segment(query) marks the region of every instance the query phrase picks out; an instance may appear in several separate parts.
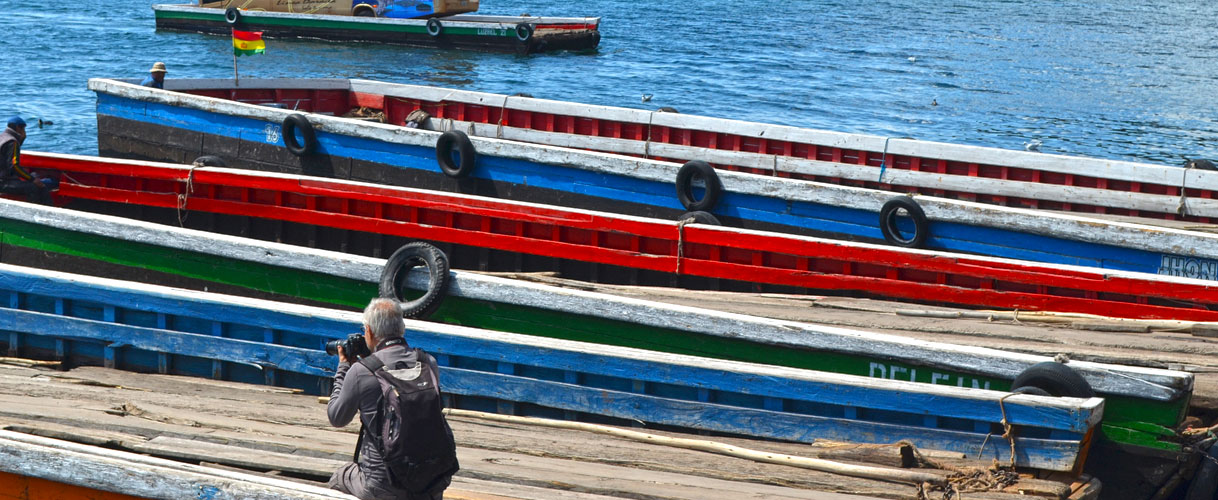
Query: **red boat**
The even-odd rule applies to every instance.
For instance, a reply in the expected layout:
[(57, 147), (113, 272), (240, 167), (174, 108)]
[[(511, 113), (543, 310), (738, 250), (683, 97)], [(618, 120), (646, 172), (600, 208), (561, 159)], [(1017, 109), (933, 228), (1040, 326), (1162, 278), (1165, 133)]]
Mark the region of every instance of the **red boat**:
[[(166, 209), (148, 216), (191, 220), (190, 215), (201, 212), (238, 218), (206, 228), (279, 241), (301, 237), (281, 222), (300, 224), (309, 229), (308, 244), (386, 256), (397, 244), (380, 240), (380, 236), (422, 239), (463, 246), (660, 273), (667, 276), (692, 276), (818, 291), (836, 291), (909, 301), (982, 307), (1084, 313), (1127, 318), (1218, 321), (1218, 287), (1207, 281), (897, 248), (704, 225), (689, 220), (678, 222), (632, 217), (471, 196), (292, 175), (52, 154), (24, 153), (22, 162), (30, 168), (56, 170), (64, 174), (58, 198), (74, 207), (130, 215), (132, 206)], [(349, 230), (320, 239), (316, 232), (327, 229)]]
[(631, 155), (674, 161), (703, 160), (718, 168), (878, 189), (906, 192), (1018, 207), (1206, 222), (1218, 222), (1218, 172), (1206, 161), (1190, 162), (1188, 168), (939, 143), (902, 138), (859, 135), (657, 111), (610, 107), (449, 89), (354, 80), (348, 89), (233, 89), (186, 92), (252, 103), (273, 103), (341, 116), (355, 109), (381, 117), (386, 124), (404, 125), (410, 112), (420, 108), (432, 116), (420, 126), (437, 130), (456, 129), (473, 135)]

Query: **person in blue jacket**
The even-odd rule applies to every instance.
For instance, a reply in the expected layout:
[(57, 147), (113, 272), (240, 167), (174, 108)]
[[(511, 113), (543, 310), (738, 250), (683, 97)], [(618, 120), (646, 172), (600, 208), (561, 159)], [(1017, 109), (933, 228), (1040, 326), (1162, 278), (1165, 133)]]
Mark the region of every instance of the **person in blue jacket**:
[(139, 84), (142, 86), (163, 89), (164, 80), (167, 70), (165, 63), (156, 61), (150, 70), (150, 74)]

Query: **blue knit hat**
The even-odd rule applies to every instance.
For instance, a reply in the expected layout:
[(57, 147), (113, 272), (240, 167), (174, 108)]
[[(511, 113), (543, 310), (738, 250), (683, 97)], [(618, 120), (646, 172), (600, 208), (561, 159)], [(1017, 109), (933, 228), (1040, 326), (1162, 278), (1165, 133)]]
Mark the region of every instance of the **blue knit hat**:
[(25, 127), (26, 123), (21, 117), (17, 116), (12, 116), (14, 117), (9, 118), (7, 122), (7, 126), (15, 128), (18, 127)]

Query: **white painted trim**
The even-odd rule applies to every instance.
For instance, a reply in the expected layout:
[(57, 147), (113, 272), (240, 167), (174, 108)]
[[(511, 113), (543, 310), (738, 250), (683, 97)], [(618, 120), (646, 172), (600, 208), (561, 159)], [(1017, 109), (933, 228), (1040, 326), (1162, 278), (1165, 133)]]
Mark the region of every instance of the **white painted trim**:
[[(453, 270), (449, 295), (492, 302), (504, 302), (506, 297), (518, 306), (569, 312), (651, 326), (770, 344), (882, 358), (1011, 379), (1033, 364), (1052, 360), (1048, 357), (985, 348), (916, 340), (885, 334), (757, 317), (561, 288)], [(261, 241), (0, 199), (0, 216), (85, 233), (293, 269), (300, 269), (376, 283), (386, 260)], [(1193, 389), (1193, 374), (1178, 371), (1074, 361), (1070, 363), (1100, 392), (1167, 401)], [(416, 289), (426, 288), (428, 279), (422, 270), (413, 271), (408, 285)]]

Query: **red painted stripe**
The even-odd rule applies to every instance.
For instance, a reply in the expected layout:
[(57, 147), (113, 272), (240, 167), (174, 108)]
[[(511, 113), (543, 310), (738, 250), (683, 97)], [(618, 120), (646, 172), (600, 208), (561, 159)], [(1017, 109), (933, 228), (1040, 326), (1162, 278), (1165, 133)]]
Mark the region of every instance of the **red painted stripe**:
[(234, 29), (232, 29), (232, 36), (234, 39), (246, 41), (261, 41), (263, 32), (245, 31)]
[[(1218, 285), (1169, 282), (1148, 278), (1107, 276), (1102, 272), (1057, 269), (1043, 264), (1009, 262), (806, 239), (773, 233), (745, 233), (726, 228), (691, 225), (680, 236), (674, 222), (632, 218), (396, 187), (354, 184), (336, 180), (270, 176), (257, 173), (184, 168), (179, 166), (126, 164), (118, 160), (38, 157), (35, 153), (22, 158), (29, 164), (68, 172), (59, 196), (172, 208), (182, 203), (189, 210), (274, 219), (356, 231), (425, 239), (531, 254), (664, 272), (677, 272), (676, 242), (681, 237), (685, 247), (681, 274), (827, 290), (848, 290), (897, 299), (992, 307), (1075, 312), (1121, 317), (1218, 321), (1218, 311), (1205, 310), (1204, 306), (1218, 306)], [(163, 182), (160, 192), (151, 192), (132, 180), (132, 175)], [(408, 207), (411, 220), (389, 220), (385, 214)], [(188, 176), (194, 189), (182, 199)], [(1150, 305), (1156, 299), (1172, 305)]]

